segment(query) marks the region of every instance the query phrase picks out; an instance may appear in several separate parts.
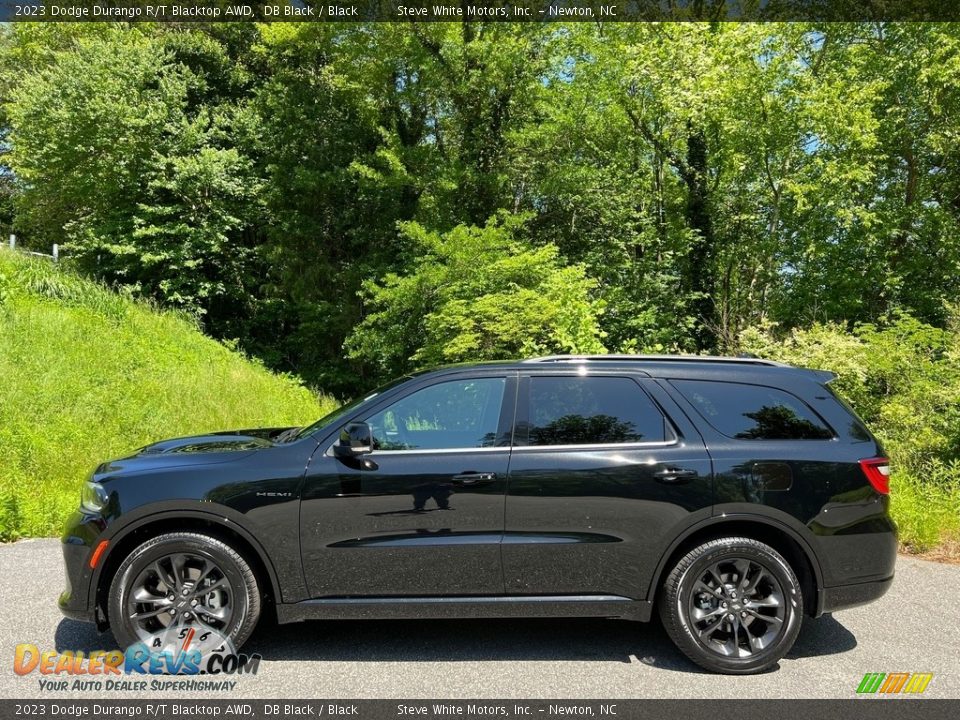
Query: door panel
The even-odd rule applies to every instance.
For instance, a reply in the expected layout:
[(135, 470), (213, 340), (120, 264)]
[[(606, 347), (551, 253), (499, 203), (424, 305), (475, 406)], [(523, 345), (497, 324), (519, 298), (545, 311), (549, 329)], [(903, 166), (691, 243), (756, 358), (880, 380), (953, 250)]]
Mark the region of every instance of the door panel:
[[(645, 437), (652, 437), (657, 419), (625, 418), (622, 402), (634, 407), (630, 385), (617, 384), (613, 389), (619, 400), (610, 400), (611, 393), (601, 393), (586, 414), (569, 413), (548, 424), (551, 430), (539, 432), (539, 438), (574, 439), (584, 427), (602, 431), (598, 439), (634, 438), (639, 427), (648, 431), (638, 441), (619, 443), (604, 442), (587, 445), (562, 445), (515, 446), (511, 459), (503, 553), (506, 593), (530, 594), (601, 593), (644, 598), (661, 549), (669, 543), (677, 527), (688, 522), (691, 513), (704, 509), (708, 515), (712, 499), (711, 464), (699, 434), (663, 391), (641, 380), (635, 390), (647, 387), (650, 393), (635, 397), (655, 412), (667, 409), (671, 419), (661, 439), (644, 442)], [(521, 380), (517, 430), (544, 426), (531, 406), (531, 386), (526, 378)], [(559, 427), (566, 428), (558, 438), (554, 431)], [(579, 395), (568, 391), (564, 397)]]
[[(502, 537), (506, 483), (510, 459), (510, 440), (517, 386), (515, 376), (489, 383), (483, 378), (463, 378), (425, 384), (363, 418), (374, 427), (374, 452), (356, 459), (340, 459), (318, 451), (305, 480), (301, 506), (301, 551), (310, 597), (377, 596), (490, 595), (503, 593), (502, 567), (499, 548)], [(444, 383), (462, 383), (451, 392), (435, 387)], [(492, 408), (491, 387), (503, 396), (496, 396), (497, 408)], [(436, 447), (471, 442), (478, 447)]]

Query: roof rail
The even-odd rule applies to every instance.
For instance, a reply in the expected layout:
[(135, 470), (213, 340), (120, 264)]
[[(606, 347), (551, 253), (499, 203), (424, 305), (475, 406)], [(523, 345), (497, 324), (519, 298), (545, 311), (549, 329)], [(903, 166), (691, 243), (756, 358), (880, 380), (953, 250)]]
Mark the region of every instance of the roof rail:
[(697, 363), (701, 362), (712, 363), (749, 364), (777, 367), (792, 367), (784, 363), (753, 357), (734, 357), (683, 355), (654, 355), (616, 354), (606, 354), (604, 355), (552, 355), (527, 359), (522, 362), (527, 363), (569, 363), (592, 362), (632, 362), (630, 361)]

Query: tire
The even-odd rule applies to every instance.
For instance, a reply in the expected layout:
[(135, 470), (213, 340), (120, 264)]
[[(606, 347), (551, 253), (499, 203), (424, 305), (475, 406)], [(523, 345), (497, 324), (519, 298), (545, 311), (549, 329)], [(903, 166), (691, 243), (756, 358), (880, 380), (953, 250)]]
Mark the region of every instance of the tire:
[(776, 550), (758, 540), (742, 537), (727, 537), (706, 542), (684, 555), (666, 578), (659, 606), (659, 613), (667, 633), (680, 650), (693, 662), (712, 672), (741, 675), (758, 673), (773, 667), (793, 646), (801, 627), (803, 602), (800, 584), (790, 565)]
[[(160, 535), (136, 547), (122, 562), (112, 580), (109, 593), (108, 614), (112, 631), (122, 649), (176, 624), (184, 627), (211, 628), (230, 641), (237, 650), (249, 637), (257, 623), (261, 608), (261, 597), (256, 577), (250, 566), (239, 553), (223, 541), (200, 533), (180, 532)], [(135, 620), (130, 617), (135, 611), (139, 618), (153, 617)], [(135, 598), (150, 598), (140, 604)]]

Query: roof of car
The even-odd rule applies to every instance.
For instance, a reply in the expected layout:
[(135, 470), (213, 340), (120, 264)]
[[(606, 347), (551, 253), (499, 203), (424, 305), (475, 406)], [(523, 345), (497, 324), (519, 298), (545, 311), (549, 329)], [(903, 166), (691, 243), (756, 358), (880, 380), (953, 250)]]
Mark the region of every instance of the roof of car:
[(675, 362), (688, 363), (722, 363), (746, 365), (760, 365), (780, 367), (792, 367), (782, 363), (750, 356), (739, 356), (735, 357), (725, 356), (649, 354), (605, 354), (603, 355), (552, 355), (532, 358), (522, 361), (523, 364), (556, 363), (593, 363), (597, 362), (610, 363), (671, 363)]
[(608, 354), (604, 355), (552, 355), (521, 360), (507, 360), (457, 364), (435, 369), (427, 372), (466, 370), (492, 367), (522, 371), (540, 370), (573, 366), (584, 367), (593, 370), (628, 370), (654, 376), (667, 377), (686, 377), (750, 375), (812, 375), (821, 382), (828, 382), (837, 376), (832, 372), (800, 368), (783, 363), (751, 356), (731, 357), (699, 355), (645, 355)]

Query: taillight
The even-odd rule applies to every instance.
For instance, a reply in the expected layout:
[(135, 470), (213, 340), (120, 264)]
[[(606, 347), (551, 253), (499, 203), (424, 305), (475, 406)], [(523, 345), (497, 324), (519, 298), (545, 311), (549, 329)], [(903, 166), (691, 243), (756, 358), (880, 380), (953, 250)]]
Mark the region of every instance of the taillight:
[(859, 463), (867, 479), (873, 488), (879, 493), (886, 495), (890, 492), (889, 484), (890, 468), (889, 459), (881, 457), (874, 457), (876, 458), (860, 459)]

